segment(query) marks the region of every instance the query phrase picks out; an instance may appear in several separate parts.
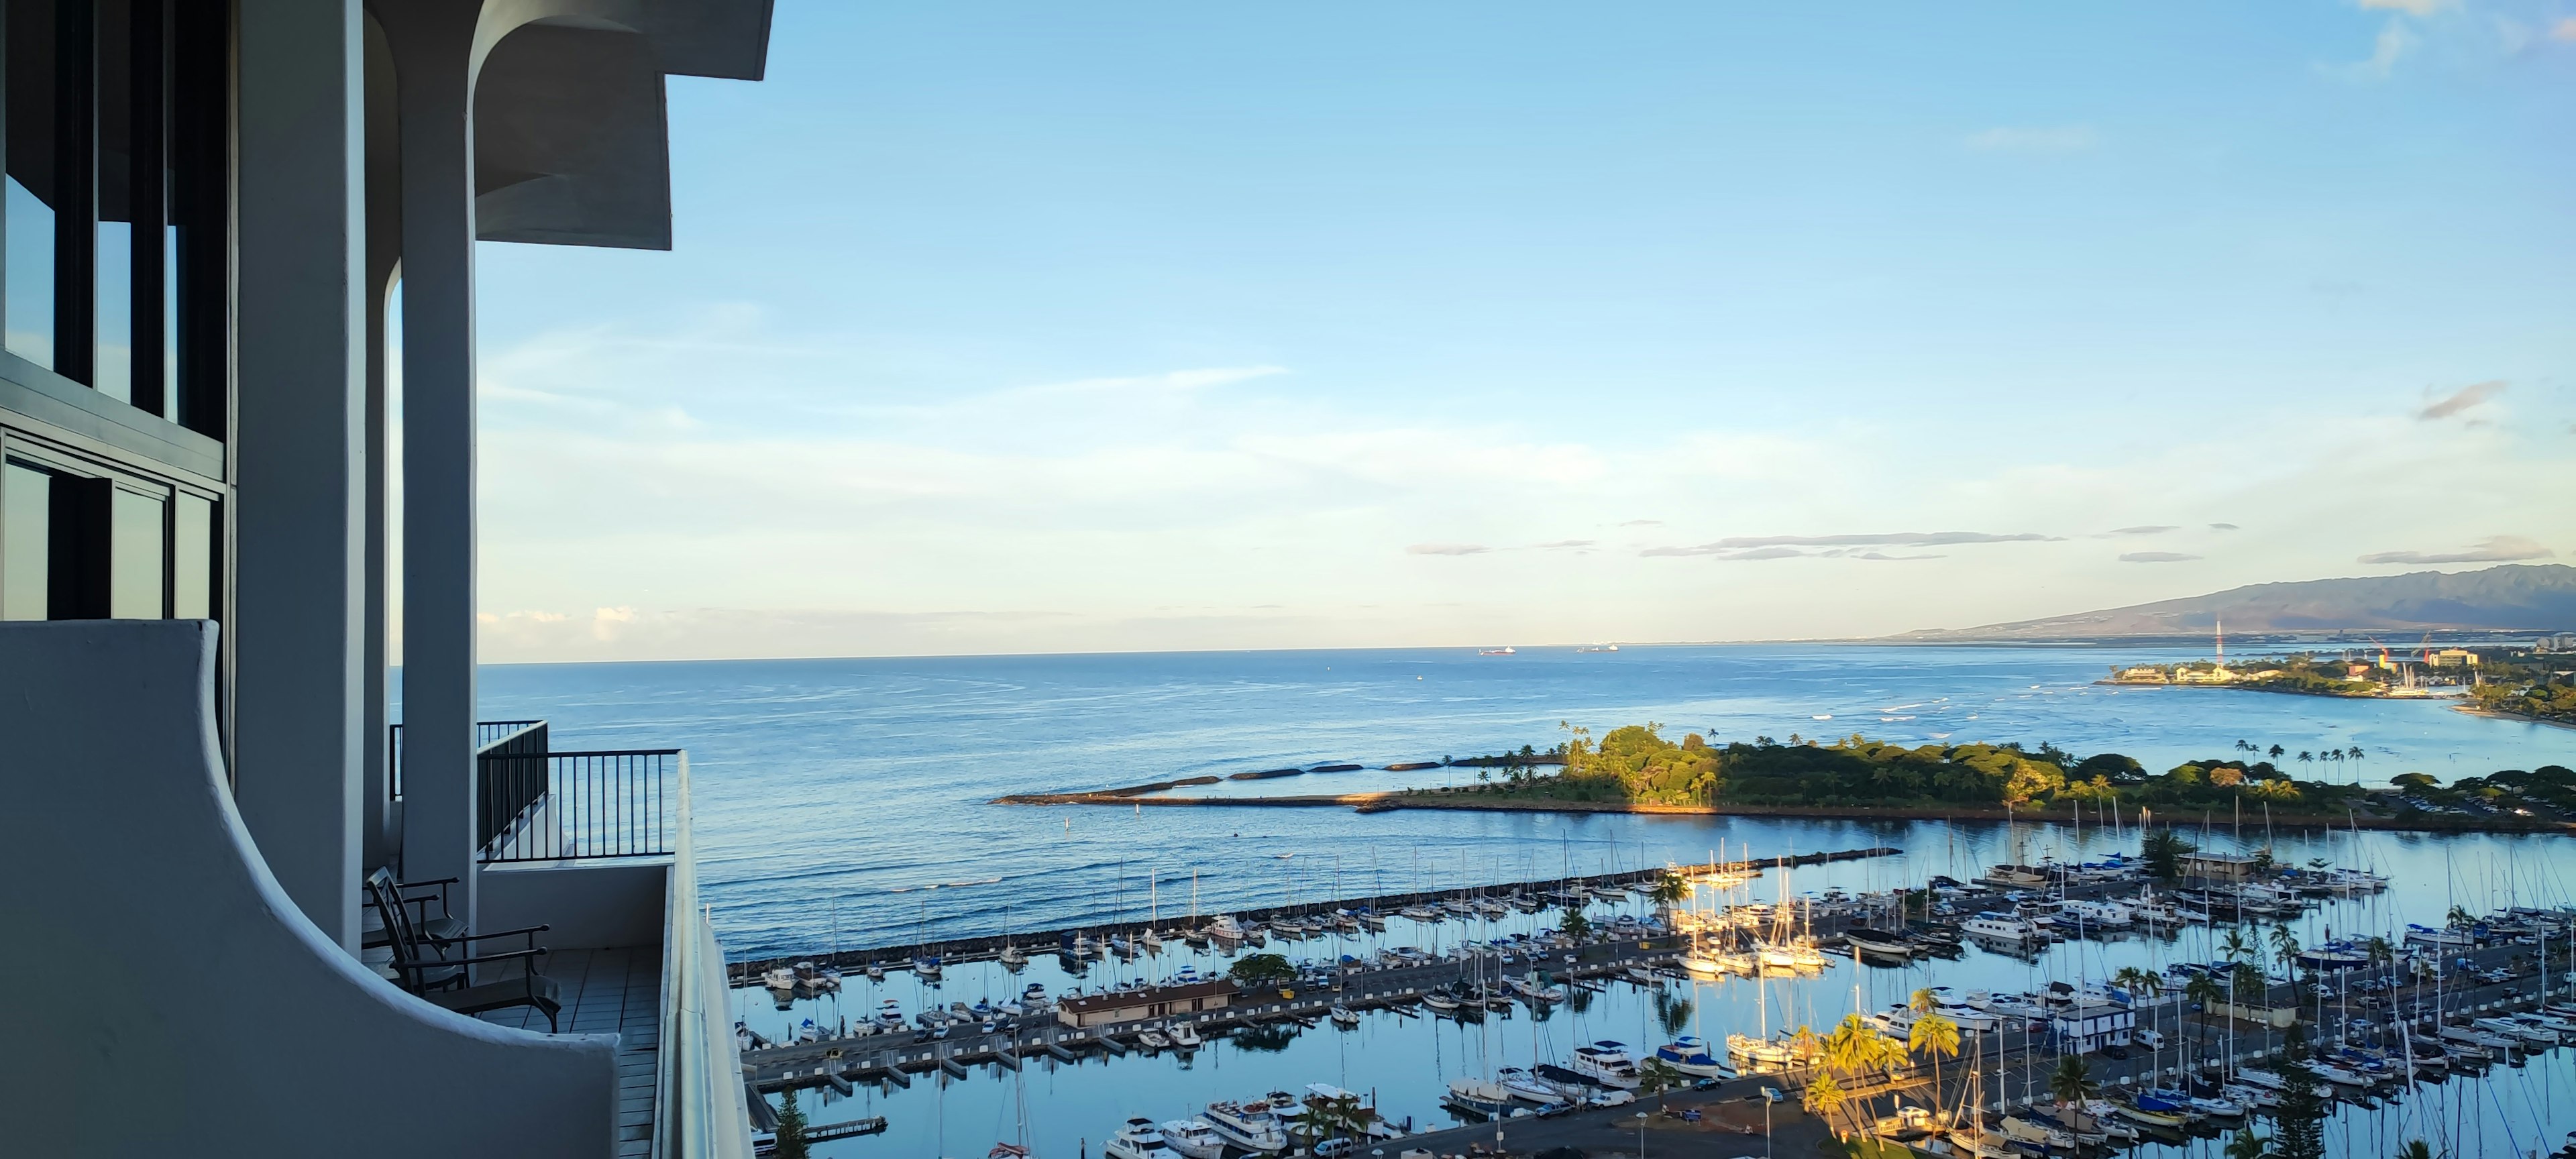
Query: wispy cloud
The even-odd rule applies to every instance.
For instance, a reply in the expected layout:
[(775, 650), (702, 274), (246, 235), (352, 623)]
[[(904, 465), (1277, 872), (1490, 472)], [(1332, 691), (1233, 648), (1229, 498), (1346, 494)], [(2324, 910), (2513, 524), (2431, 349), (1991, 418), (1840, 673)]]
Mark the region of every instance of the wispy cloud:
[(2113, 536), (2136, 536), (2161, 534), (2181, 529), (2177, 525), (2141, 525), (2114, 529), (2106, 534)]
[(2362, 60), (2331, 67), (2330, 71), (2350, 79), (2367, 82), (2383, 81), (2389, 77), (2397, 64), (2418, 42), (2418, 36), (2405, 25), (2401, 17), (2392, 16), (2375, 38), (2371, 55)]
[(1634, 519), (1615, 524), (1619, 527), (1657, 527), (1664, 526), (1664, 521), (1652, 519)]
[(1463, 556), (1489, 553), (1495, 549), (1484, 545), (1456, 543), (1417, 543), (1406, 546), (1405, 553), (1414, 555)]
[(1561, 540), (1532, 545), (1533, 550), (1555, 550), (1587, 548), (1593, 546), (1596, 541), (1587, 539), (1578, 540)]
[(2123, 553), (2117, 557), (2119, 561), (2130, 563), (2169, 563), (2199, 560), (2204, 557), (2192, 554), (2157, 551)]
[(2216, 531), (2233, 531), (2241, 529), (2238, 524), (2225, 522), (2213, 522), (2208, 525), (2208, 529)]
[(2502, 380), (2490, 380), (2467, 385), (2433, 401), (2417, 412), (2417, 418), (2429, 421), (2444, 419), (2476, 406), (2504, 392), (2508, 384)]
[(2089, 149), (2097, 143), (2099, 135), (2089, 126), (2076, 125), (2055, 127), (1992, 127), (1969, 135), (1964, 141), (1969, 149), (1986, 152), (2014, 152), (2059, 153)]
[[(2003, 534), (1953, 531), (1928, 533), (1916, 532), (1798, 536), (1730, 537), (1698, 545), (1657, 547), (1643, 550), (1640, 555), (1652, 557), (1704, 556), (1724, 560), (1759, 560), (1808, 556), (1894, 560), (1938, 557), (1928, 556), (1893, 556), (1853, 552), (1853, 548), (1895, 546), (1915, 547), (2008, 542), (2056, 542), (2063, 538), (2033, 533)], [(1830, 550), (1809, 551), (1805, 548), (1825, 548)]]
[(2445, 8), (2452, 6), (2453, 0), (2358, 0), (2358, 7), (2364, 10), (2375, 10), (2401, 12), (2418, 17), (2429, 16)]
[(2548, 37), (2554, 41), (2576, 43), (2576, 17), (2567, 17), (2559, 20), (2549, 28)]
[(2367, 554), (2357, 558), (2361, 564), (2383, 565), (2387, 564), (2416, 565), (2480, 562), (2503, 562), (2553, 557), (2554, 551), (2527, 537), (2512, 535), (2500, 535), (2487, 538), (2474, 547), (2463, 551), (2440, 553), (2413, 551), (2392, 551)]

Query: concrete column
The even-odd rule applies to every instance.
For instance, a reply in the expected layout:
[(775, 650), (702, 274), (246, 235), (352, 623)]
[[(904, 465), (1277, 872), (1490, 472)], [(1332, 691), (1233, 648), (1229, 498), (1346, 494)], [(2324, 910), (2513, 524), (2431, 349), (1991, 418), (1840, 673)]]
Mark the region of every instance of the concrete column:
[(403, 866), (406, 879), (461, 878), (449, 896), (452, 908), (472, 924), (478, 897), (475, 859), (476, 573), (474, 246), (471, 109), (473, 41), (480, 4), (471, 0), (405, 0), (376, 6), (394, 59), (399, 107), (403, 309), (403, 782)]
[(236, 580), (232, 646), (235, 659), (235, 793), (239, 811), (276, 880), (323, 932), (354, 954), (359, 934), (362, 643), (365, 462), (362, 129), (357, 0), (243, 0), (238, 11), (239, 47)]
[(389, 428), (387, 311), (399, 272), (401, 207), (398, 110), (393, 61), (382, 27), (370, 17), (364, 21), (366, 265), (364, 287), (366, 337), (367, 443), (364, 640), (362, 704), (363, 795), (361, 821), (364, 867), (399, 866), (400, 820), (389, 798), (388, 708), (389, 622)]

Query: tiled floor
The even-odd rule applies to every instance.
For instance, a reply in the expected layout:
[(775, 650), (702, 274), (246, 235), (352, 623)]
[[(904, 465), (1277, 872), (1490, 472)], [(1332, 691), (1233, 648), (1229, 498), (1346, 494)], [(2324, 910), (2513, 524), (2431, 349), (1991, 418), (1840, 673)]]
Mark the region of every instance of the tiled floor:
[[(618, 1126), (619, 1156), (648, 1156), (650, 1151), (659, 1039), (661, 953), (658, 947), (604, 950), (557, 950), (545, 957), (544, 973), (558, 982), (563, 1005), (557, 1020), (564, 1033), (616, 1033), (621, 1035), (617, 1065), (619, 1080)], [(541, 1032), (548, 1028), (543, 1013), (523, 1008), (486, 1012), (478, 1017), (490, 1022)]]

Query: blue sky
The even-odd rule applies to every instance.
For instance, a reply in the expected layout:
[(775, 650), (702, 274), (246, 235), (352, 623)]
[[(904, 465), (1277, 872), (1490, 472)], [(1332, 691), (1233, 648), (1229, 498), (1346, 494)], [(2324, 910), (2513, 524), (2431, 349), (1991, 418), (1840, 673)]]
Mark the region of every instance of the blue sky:
[(2576, 552), (2575, 478), (2576, 0), (1812, 6), (1447, 4), (780, 4), (765, 82), (672, 81), (669, 96), (676, 248), (668, 254), (486, 244), (480, 251), (486, 655), (500, 659), (1695, 640), (1860, 635), (2036, 616), (2272, 581)]

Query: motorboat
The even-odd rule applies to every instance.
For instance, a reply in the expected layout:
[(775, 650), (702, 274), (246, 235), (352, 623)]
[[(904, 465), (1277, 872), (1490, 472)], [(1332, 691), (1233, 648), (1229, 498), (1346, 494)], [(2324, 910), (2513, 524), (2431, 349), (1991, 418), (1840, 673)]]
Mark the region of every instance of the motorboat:
[(2436, 928), (2417, 924), (2410, 924), (2404, 940), (2407, 945), (2435, 949), (2467, 949), (2476, 947), (2477, 937), (2473, 928), (2456, 926)]
[(1194, 1117), (1189, 1119), (1170, 1121), (1160, 1125), (1160, 1135), (1171, 1151), (1188, 1159), (1222, 1159), (1228, 1141), (1203, 1118)]
[(1194, 1050), (1203, 1044), (1203, 1039), (1193, 1024), (1181, 1023), (1170, 1028), (1169, 1037), (1174, 1047), (1181, 1050)]
[(1158, 1050), (1167, 1049), (1172, 1046), (1172, 1040), (1159, 1030), (1147, 1029), (1139, 1033), (1137, 1037), (1139, 1042), (1148, 1049)]
[(1346, 1027), (1355, 1027), (1360, 1021), (1359, 1015), (1348, 1007), (1340, 1004), (1336, 1004), (1331, 1007), (1330, 1016), (1332, 1021), (1338, 1025)]
[(2069, 1131), (2015, 1115), (2008, 1115), (2001, 1120), (2001, 1133), (2008, 1141), (2053, 1150), (2070, 1151), (2076, 1148), (2079, 1140)]
[(1275, 1153), (1286, 1150), (1289, 1140), (1276, 1109), (1266, 1098), (1246, 1102), (1221, 1101), (1208, 1104), (1205, 1113), (1198, 1117), (1234, 1146), (1258, 1153)]
[(878, 1025), (890, 1029), (895, 1029), (904, 1026), (907, 1020), (895, 999), (884, 999), (880, 1005), (874, 1020)]
[(1173, 1153), (1163, 1135), (1161, 1128), (1150, 1119), (1138, 1117), (1130, 1119), (1107, 1143), (1104, 1149), (1105, 1159), (1170, 1159)]
[(865, 975), (871, 982), (882, 982), (886, 975), (885, 967), (880, 963), (871, 962), (865, 968)]
[(1245, 930), (1233, 915), (1220, 915), (1212, 920), (1206, 928), (1207, 934), (1216, 941), (1229, 945), (1242, 941), (1245, 935)]
[(1682, 1073), (1698, 1077), (1735, 1078), (1735, 1072), (1721, 1059), (1711, 1054), (1706, 1043), (1697, 1037), (1684, 1035), (1677, 1038), (1671, 1043), (1657, 1049), (1655, 1059)]
[(2022, 1159), (2021, 1154), (2010, 1146), (2010, 1139), (2001, 1133), (1974, 1126), (1964, 1126), (1951, 1129), (1947, 1137), (1949, 1144), (1957, 1154), (1975, 1159)]
[(2018, 944), (2030, 941), (2039, 936), (2034, 924), (2015, 916), (1987, 911), (1971, 917), (1960, 925), (1961, 930), (1968, 935)]
[(1575, 1050), (1572, 1060), (1572, 1069), (1604, 1085), (1626, 1089), (1634, 1089), (1641, 1085), (1641, 1077), (1636, 1062), (1623, 1044), (1615, 1041), (1603, 1040)]
[(765, 971), (761, 977), (765, 986), (773, 990), (793, 992), (797, 984), (797, 979), (793, 970), (787, 967), (779, 967)]

